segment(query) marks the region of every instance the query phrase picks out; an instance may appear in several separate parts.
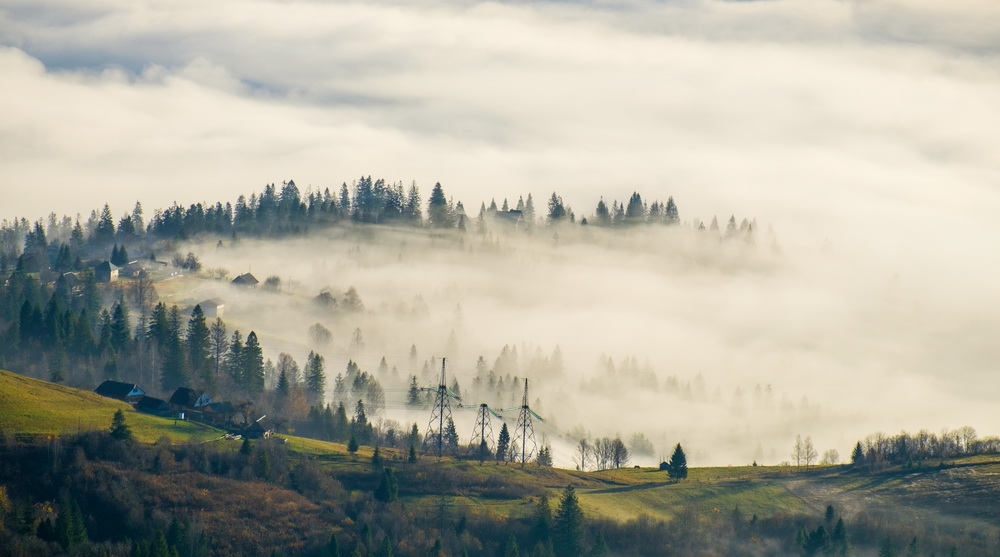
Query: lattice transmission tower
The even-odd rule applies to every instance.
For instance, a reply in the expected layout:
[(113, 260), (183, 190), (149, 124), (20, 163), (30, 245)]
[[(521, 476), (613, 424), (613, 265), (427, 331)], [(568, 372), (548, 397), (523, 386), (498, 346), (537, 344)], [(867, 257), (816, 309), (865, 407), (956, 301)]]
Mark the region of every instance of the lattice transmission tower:
[(439, 459), (446, 453), (455, 454), (458, 448), (456, 440), (445, 431), (448, 425), (454, 426), (450, 404), (452, 398), (460, 400), (459, 396), (448, 388), (446, 382), (446, 358), (442, 358), (442, 365), (440, 383), (436, 390), (432, 389), (422, 389), (435, 392), (434, 403), (427, 431), (424, 437), (423, 452), (436, 454)]
[[(524, 380), (524, 393), (521, 406), (519, 410), (517, 422), (512, 443), (515, 450), (520, 452), (520, 462), (522, 466), (531, 459), (537, 448), (534, 433), (533, 418), (543, 421), (541, 417), (530, 409), (528, 402), (528, 379)], [(515, 408), (501, 410), (503, 411), (510, 410), (514, 410)]]

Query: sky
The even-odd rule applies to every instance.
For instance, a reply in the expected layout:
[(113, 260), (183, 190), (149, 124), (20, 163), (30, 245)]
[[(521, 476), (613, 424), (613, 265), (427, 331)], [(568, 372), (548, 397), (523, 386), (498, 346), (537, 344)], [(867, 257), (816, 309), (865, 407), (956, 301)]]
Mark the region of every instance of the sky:
[[(703, 303), (680, 312), (693, 321), (707, 308), (717, 312), (701, 324), (714, 350), (751, 338), (756, 349), (727, 355), (719, 364), (778, 365), (807, 332), (827, 340), (797, 352), (797, 366), (811, 358), (834, 371), (870, 360), (857, 354), (875, 353), (878, 366), (850, 375), (851, 380), (878, 375), (872, 389), (908, 388), (926, 408), (938, 394), (950, 396), (942, 414), (997, 388), (995, 339), (1000, 201), (1000, 4), (992, 0), (864, 0), (480, 2), (446, 0), (351, 2), (264, 1), (0, 0), (0, 218), (86, 214), (108, 202), (117, 216), (141, 201), (148, 211), (171, 204), (226, 201), (292, 178), (302, 188), (336, 188), (363, 175), (419, 185), (425, 197), (435, 182), (468, 207), (532, 193), (538, 202), (557, 191), (580, 217), (592, 214), (598, 198), (625, 200), (635, 190), (648, 200), (675, 197), (683, 221), (748, 217), (774, 229), (790, 271), (747, 288), (745, 281), (679, 282)], [(739, 309), (771, 316), (767, 334), (755, 332)], [(645, 275), (598, 279), (596, 287), (619, 280), (656, 281)], [(799, 394), (810, 384), (783, 375)], [(857, 429), (881, 427), (867, 418)]]

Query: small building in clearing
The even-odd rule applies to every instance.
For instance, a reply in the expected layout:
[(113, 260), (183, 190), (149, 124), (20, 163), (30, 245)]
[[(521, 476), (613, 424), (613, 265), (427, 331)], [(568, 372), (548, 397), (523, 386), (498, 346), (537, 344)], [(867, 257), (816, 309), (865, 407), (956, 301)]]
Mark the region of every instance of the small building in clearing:
[(167, 416), (171, 414), (171, 409), (169, 404), (165, 400), (150, 396), (143, 396), (135, 405), (135, 409), (138, 411), (159, 416)]
[(104, 283), (117, 282), (119, 275), (119, 267), (113, 264), (109, 261), (104, 261), (94, 267), (94, 270), (96, 281), (100, 283)]
[(105, 397), (111, 398), (127, 402), (131, 404), (135, 404), (145, 395), (145, 391), (135, 384), (108, 380), (102, 383), (95, 389), (95, 393)]
[(219, 298), (210, 298), (199, 303), (205, 316), (209, 318), (219, 318), (223, 317), (225, 306), (224, 301)]
[(255, 288), (258, 286), (259, 282), (250, 272), (240, 275), (231, 281), (231, 284), (235, 286), (242, 286), (248, 288)]

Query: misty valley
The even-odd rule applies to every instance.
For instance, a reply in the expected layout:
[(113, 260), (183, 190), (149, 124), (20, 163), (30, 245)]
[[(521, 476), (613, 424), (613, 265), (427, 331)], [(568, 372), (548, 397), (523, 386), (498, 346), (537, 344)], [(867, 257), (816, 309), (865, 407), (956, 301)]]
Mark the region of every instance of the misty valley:
[(437, 183), (424, 198), (419, 187), (364, 177), (336, 188), (300, 189), (292, 180), (237, 199), (116, 212), (107, 204), (87, 215), (0, 222), (0, 458), (0, 544), (9, 555), (552, 555), (986, 555), (1000, 551), (1000, 513), (993, 503), (1000, 488), (1000, 438), (984, 435), (1000, 427), (990, 396), (956, 390), (953, 379), (974, 381), (998, 354), (986, 335), (988, 317), (935, 296), (906, 269), (888, 274), (838, 247), (836, 229), (822, 245), (810, 246), (780, 236), (781, 222), (758, 223), (754, 215), (686, 215), (682, 199), (598, 198), (591, 207), (569, 207), (558, 194), (461, 203)]

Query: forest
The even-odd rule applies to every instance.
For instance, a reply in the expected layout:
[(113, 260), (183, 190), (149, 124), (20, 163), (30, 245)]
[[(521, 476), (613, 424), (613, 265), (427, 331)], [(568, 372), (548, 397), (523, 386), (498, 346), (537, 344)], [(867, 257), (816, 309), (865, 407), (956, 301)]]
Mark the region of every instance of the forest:
[[(772, 229), (761, 242), (756, 219), (682, 220), (675, 200), (646, 202), (635, 192), (624, 202), (598, 200), (593, 213), (580, 217), (554, 192), (537, 215), (533, 196), (482, 204), (474, 216), (436, 184), (425, 204), (417, 187), (363, 177), (338, 191), (300, 191), (292, 181), (237, 200), (157, 209), (147, 218), (140, 203), (116, 220), (108, 204), (87, 218), (18, 219), (0, 224), (0, 369), (90, 391), (105, 381), (125, 382), (162, 403), (185, 388), (212, 401), (203, 408), (183, 408), (186, 420), (202, 422), (243, 440), (182, 444), (165, 436), (151, 445), (133, 440), (125, 415), (108, 416), (108, 426), (42, 437), (3, 431), (3, 545), (16, 554), (151, 555), (719, 555), (975, 554), (996, 542), (969, 529), (950, 534), (938, 525), (896, 524), (869, 509), (824, 504), (825, 514), (799, 506), (757, 513), (733, 506), (683, 507), (666, 516), (585, 514), (573, 487), (587, 504), (603, 492), (587, 474), (658, 472), (657, 489), (688, 484), (687, 465), (744, 464), (753, 469), (776, 466), (779, 485), (798, 486), (784, 474), (828, 474), (838, 482), (951, 469), (955, 461), (1000, 453), (997, 437), (978, 437), (973, 427), (892, 435), (873, 433), (876, 417), (833, 406), (809, 381), (837, 375), (839, 361), (806, 376), (782, 371), (818, 365), (813, 357), (761, 354), (759, 323), (733, 325), (733, 314), (707, 320), (703, 311), (721, 291), (731, 301), (830, 269), (802, 271), (786, 258)], [(285, 441), (301, 437), (340, 444), (343, 452), (316, 454), (289, 447)], [(734, 358), (704, 359), (735, 340)], [(250, 440), (253, 427), (262, 424), (271, 438)], [(500, 470), (526, 470), (527, 477), (497, 476)], [(267, 493), (268, 506), (254, 507), (257, 492)], [(688, 297), (700, 300), (696, 309), (681, 307)], [(174, 404), (158, 414), (179, 416)]]

